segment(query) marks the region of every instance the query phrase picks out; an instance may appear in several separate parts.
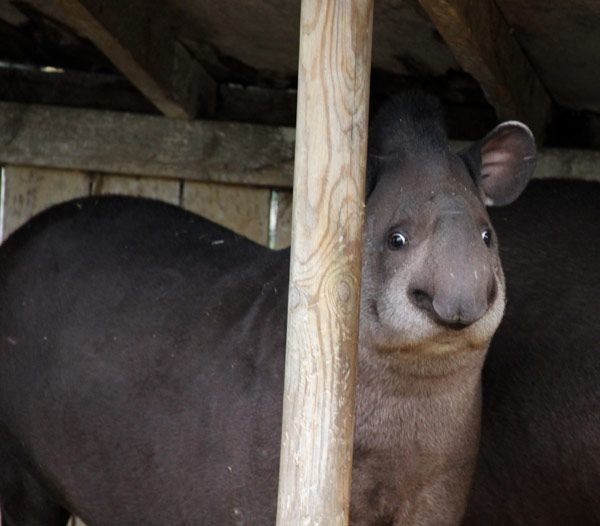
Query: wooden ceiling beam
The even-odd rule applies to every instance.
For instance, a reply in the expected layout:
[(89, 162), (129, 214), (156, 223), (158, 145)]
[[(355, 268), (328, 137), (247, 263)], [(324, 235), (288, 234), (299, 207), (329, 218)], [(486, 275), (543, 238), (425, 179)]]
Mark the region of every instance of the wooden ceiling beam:
[(550, 106), (550, 97), (526, 57), (494, 0), (418, 0), (446, 42), (460, 66), (477, 80), (501, 120), (518, 119), (526, 123), (536, 135), (538, 142), (542, 142)]
[(119, 0), (26, 0), (41, 12), (65, 24), (94, 43), (111, 61), (164, 115), (174, 118), (190, 119), (195, 117), (199, 110), (205, 115), (213, 114), (215, 108), (217, 87), (215, 82), (182, 44), (178, 42), (168, 22), (161, 12), (160, 4), (141, 0), (130, 0), (126, 2)]

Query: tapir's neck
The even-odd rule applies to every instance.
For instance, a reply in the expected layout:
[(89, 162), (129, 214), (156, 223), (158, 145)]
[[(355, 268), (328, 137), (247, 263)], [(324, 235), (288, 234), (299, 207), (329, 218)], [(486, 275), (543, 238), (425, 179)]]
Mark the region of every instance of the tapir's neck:
[[(459, 358), (461, 366), (441, 375), (427, 375), (427, 362), (422, 365), (423, 374), (418, 374), (420, 360), (410, 358), (410, 366), (404, 367), (401, 359), (373, 359), (373, 350), (361, 348), (359, 358), (355, 444), (355, 464), (366, 459), (371, 463), (377, 458), (385, 459), (377, 469), (389, 470), (389, 479), (394, 481), (383, 493), (390, 493), (384, 501), (402, 502), (401, 509), (389, 510), (403, 524), (453, 524), (452, 515), (456, 520), (463, 513), (478, 449), (481, 406), (481, 370), (486, 350), (464, 352)], [(445, 510), (446, 515), (442, 520), (432, 503), (447, 498), (451, 494), (455, 508)], [(457, 356), (449, 357), (456, 362)]]
[[(383, 447), (417, 438), (422, 441), (427, 441), (430, 436), (434, 445), (442, 445), (439, 433), (434, 433), (435, 429), (448, 435), (461, 430), (467, 431), (465, 426), (478, 426), (480, 399), (481, 372), (485, 351), (469, 351), (470, 356), (462, 356), (462, 367), (442, 375), (415, 374), (416, 361), (412, 360), (410, 366), (405, 369), (401, 363), (385, 363), (389, 360), (374, 360), (361, 356), (359, 363), (357, 387), (357, 439), (361, 434), (363, 426), (370, 441), (375, 436)], [(368, 350), (361, 349), (359, 354), (368, 353)]]

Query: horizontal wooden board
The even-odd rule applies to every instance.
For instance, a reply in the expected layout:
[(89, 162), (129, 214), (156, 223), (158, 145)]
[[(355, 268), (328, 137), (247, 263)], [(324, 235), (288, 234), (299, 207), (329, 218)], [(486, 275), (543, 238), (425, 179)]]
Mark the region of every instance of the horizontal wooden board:
[(294, 130), (287, 128), (204, 121), (187, 122), (155, 116), (146, 116), (124, 113), (5, 103), (0, 103), (0, 163), (55, 167), (118, 174), (171, 177), (196, 180), (268, 186), (291, 186), (294, 139)]
[(549, 149), (542, 152), (538, 160), (536, 171), (534, 177), (537, 178), (560, 178), (577, 179), (593, 181), (600, 181), (600, 151), (556, 149)]
[(187, 181), (184, 186), (182, 200), (183, 207), (231, 229), (263, 245), (267, 245), (268, 241), (270, 194), (269, 189), (200, 183)]
[[(205, 121), (183, 122), (162, 117), (113, 112), (6, 103), (0, 103), (0, 164), (28, 165), (123, 175), (138, 175), (291, 189), (293, 178), (294, 128)], [(600, 180), (600, 151), (589, 150), (544, 149), (541, 153), (535, 178), (555, 178), (566, 177)], [(456, 142), (452, 145), (457, 148), (464, 143)]]
[(96, 175), (92, 176), (91, 195), (125, 195), (150, 198), (159, 200), (178, 205), (180, 204), (180, 188), (181, 182), (176, 180), (142, 177), (130, 177), (107, 175)]

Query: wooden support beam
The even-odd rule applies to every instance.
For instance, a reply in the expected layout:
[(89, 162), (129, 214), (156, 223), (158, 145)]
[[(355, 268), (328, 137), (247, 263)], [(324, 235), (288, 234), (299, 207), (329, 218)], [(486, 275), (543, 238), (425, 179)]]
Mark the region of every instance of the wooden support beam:
[[(161, 117), (114, 112), (9, 103), (0, 103), (0, 165), (24, 165), (125, 175), (138, 175), (291, 189), (293, 180), (294, 132), (293, 128), (207, 121), (184, 122)], [(600, 181), (600, 150), (544, 149), (539, 153), (535, 178), (571, 178)], [(468, 143), (454, 141), (451, 146), (456, 150), (466, 147)]]
[(0, 101), (73, 107), (91, 109), (103, 109), (117, 111), (127, 111), (136, 113), (155, 114), (157, 109), (126, 79), (118, 74), (106, 74), (94, 72), (73, 71), (45, 72), (36, 67), (25, 67), (17, 66), (0, 67)]
[(282, 437), (277, 522), (279, 526), (310, 524), (343, 525), (348, 521), (352, 463), (361, 258), (367, 135), (373, 0), (302, 0), (301, 8), (299, 77), (292, 229), (292, 239)]
[(113, 112), (0, 103), (0, 163), (52, 167), (130, 175), (141, 175), (276, 187), (290, 187), (292, 183), (294, 147), (294, 129), (208, 121), (185, 122), (162, 117)]
[(162, 14), (160, 3), (141, 0), (27, 0), (27, 2), (45, 14), (62, 22), (93, 42), (134, 85), (166, 116), (176, 118), (195, 118), (199, 102), (204, 115), (214, 112), (216, 101), (216, 83), (176, 38), (166, 19)]
[(526, 123), (532, 130), (540, 143), (542, 143), (551, 99), (535, 73), (494, 0), (419, 0), (463, 69), (472, 75), (480, 84), (489, 101), (495, 109), (500, 119), (519, 119)]

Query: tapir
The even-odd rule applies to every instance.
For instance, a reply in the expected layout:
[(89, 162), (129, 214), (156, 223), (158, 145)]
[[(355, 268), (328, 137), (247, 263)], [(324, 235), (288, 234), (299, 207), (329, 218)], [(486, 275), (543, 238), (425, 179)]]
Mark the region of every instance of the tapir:
[(600, 184), (595, 182), (542, 180), (531, 182), (521, 198), (508, 207), (491, 210), (491, 216), (501, 241), (500, 254), (506, 276), (508, 301), (504, 318), (490, 346), (483, 373), (483, 407), (481, 445), (465, 526), (567, 526), (590, 526), (600, 524)]
[[(267, 525), (275, 521), (284, 367), (289, 251), (270, 251), (204, 219), (173, 206), (148, 200), (118, 197), (92, 197), (56, 206), (37, 216), (9, 237), (0, 250), (0, 504), (5, 526), (63, 526), (71, 512), (81, 516), (88, 525)], [(438, 101), (409, 93), (391, 100), (380, 112), (370, 131), (361, 292), (356, 417), (350, 519), (352, 525), (457, 525), (464, 513), (476, 459), (480, 426), (482, 365), (489, 343), (502, 318), (506, 295), (496, 236), (485, 205), (505, 205), (515, 200), (525, 187), (535, 165), (536, 147), (530, 130), (518, 122), (504, 122), (460, 154), (450, 151)]]

